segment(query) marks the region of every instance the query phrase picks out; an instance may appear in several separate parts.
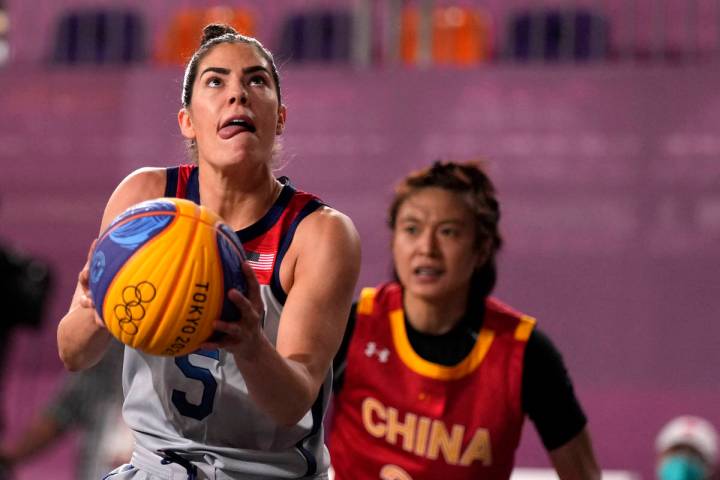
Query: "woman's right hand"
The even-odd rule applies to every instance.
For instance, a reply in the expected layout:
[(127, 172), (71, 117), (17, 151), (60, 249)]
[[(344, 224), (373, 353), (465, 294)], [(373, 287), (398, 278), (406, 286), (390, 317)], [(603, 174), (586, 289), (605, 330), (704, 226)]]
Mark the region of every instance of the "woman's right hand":
[(101, 327), (106, 328), (104, 321), (99, 317), (95, 311), (95, 306), (89, 284), (90, 280), (90, 267), (94, 250), (97, 243), (97, 239), (94, 239), (90, 246), (88, 253), (86, 262), (82, 269), (78, 275), (78, 284), (81, 288), (81, 292), (78, 298), (79, 307), (92, 309), (94, 313), (94, 320)]
[[(96, 311), (90, 288), (90, 281), (93, 273), (91, 258), (96, 244), (95, 240), (90, 246), (85, 264), (78, 275), (78, 280), (68, 312), (64, 315), (58, 324), (57, 334), (59, 355), (66, 368), (71, 371), (86, 369), (94, 365), (101, 359), (113, 337)], [(165, 167), (138, 169), (126, 177), (117, 187), (106, 204), (99, 230), (99, 232), (105, 231), (115, 218), (130, 206), (145, 200), (162, 196), (165, 188), (166, 176)]]
[(90, 289), (91, 260), (96, 241), (93, 241), (88, 252), (86, 263), (78, 275), (78, 280), (70, 307), (68, 311), (59, 322), (57, 333), (59, 355), (66, 368), (71, 371), (83, 370), (96, 364), (103, 356), (112, 337), (103, 322), (99, 317), (95, 308)]

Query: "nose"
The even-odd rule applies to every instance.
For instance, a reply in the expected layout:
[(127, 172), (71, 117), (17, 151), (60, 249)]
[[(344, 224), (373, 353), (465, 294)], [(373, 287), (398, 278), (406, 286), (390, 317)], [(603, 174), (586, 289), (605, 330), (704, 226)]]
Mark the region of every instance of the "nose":
[(430, 228), (426, 228), (422, 233), (418, 239), (418, 247), (420, 252), (425, 255), (430, 256), (435, 256), (438, 251), (437, 239), (434, 231)]
[(247, 105), (248, 101), (248, 96), (246, 90), (241, 86), (235, 90), (230, 93), (229, 104), (232, 105), (236, 103), (240, 103), (242, 105)]

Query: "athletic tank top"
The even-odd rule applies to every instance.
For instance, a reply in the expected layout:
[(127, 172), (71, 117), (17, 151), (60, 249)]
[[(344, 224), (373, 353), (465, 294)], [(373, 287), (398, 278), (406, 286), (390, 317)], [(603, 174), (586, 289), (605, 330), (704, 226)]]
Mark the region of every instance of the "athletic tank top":
[[(125, 397), (123, 412), (125, 420), (134, 433), (137, 451), (154, 452), (160, 449), (176, 449), (189, 458), (208, 464), (232, 478), (258, 477), (265, 478), (309, 478), (326, 473), (329, 461), (323, 440), (322, 421), (329, 399), (332, 372), (328, 375), (313, 406), (297, 424), (289, 427), (278, 425), (249, 398), (246, 386), (232, 355), (222, 349), (197, 351), (182, 357), (164, 357), (148, 355), (131, 348), (126, 348), (123, 373), (123, 386)], [(296, 190), (286, 178), (281, 178), (282, 190), (277, 200), (260, 220), (237, 233), (246, 250), (248, 259), (259, 281), (266, 312), (263, 325), (266, 336), (275, 345), (280, 317), (286, 296), (279, 281), (280, 266), (298, 225), (306, 216), (323, 205), (315, 196)], [(187, 198), (200, 204), (197, 165), (185, 165), (167, 169), (167, 182), (165, 196)]]
[(402, 304), (402, 290), (398, 283), (388, 283), (376, 289), (363, 289), (357, 307), (356, 324), (348, 352), (344, 384), (335, 401), (329, 445), (336, 480), (359, 479), (406, 480), (435, 479), (506, 479), (510, 476), (524, 418), (521, 402), (522, 366), (525, 345), (534, 325), (534, 319), (516, 312), (492, 298), (486, 300), (483, 323), (472, 351), (457, 365), (445, 366), (426, 361), (414, 351), (407, 337)]

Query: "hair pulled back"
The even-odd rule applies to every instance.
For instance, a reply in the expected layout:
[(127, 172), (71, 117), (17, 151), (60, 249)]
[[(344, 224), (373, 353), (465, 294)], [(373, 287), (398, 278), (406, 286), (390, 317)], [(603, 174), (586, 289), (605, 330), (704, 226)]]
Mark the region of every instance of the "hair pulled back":
[(478, 249), (487, 249), (487, 261), (474, 272), (471, 282), (470, 295), (487, 297), (495, 286), (497, 275), (495, 258), (503, 243), (499, 230), (500, 212), (494, 185), (478, 162), (458, 163), (437, 161), (431, 166), (411, 173), (396, 185), (394, 197), (389, 209), (388, 224), (391, 229), (395, 228), (398, 212), (401, 206), (408, 198), (421, 189), (435, 187), (459, 194), (464, 198), (475, 219), (475, 244)]
[(187, 108), (191, 105), (193, 87), (198, 73), (198, 66), (201, 61), (214, 46), (223, 43), (243, 43), (251, 45), (257, 48), (258, 52), (265, 58), (270, 66), (274, 82), (279, 105), (282, 103), (279, 74), (272, 53), (266, 48), (255, 38), (243, 35), (237, 32), (232, 26), (225, 24), (208, 24), (203, 30), (199, 47), (194, 53), (187, 64), (184, 75), (181, 100), (183, 107)]

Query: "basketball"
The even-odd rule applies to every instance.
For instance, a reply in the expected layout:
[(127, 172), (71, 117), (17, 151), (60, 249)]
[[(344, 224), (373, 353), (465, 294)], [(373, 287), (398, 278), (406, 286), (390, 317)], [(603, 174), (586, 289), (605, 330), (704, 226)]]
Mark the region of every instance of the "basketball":
[(246, 282), (240, 265), (246, 260), (243, 248), (235, 233), (213, 212), (188, 200), (172, 198), (159, 198), (134, 205), (118, 216), (100, 236), (92, 253), (90, 267), (90, 289), (97, 313), (114, 336), (125, 344), (149, 354), (168, 356), (184, 355), (195, 350), (211, 336), (215, 319), (230, 321), (239, 319), (239, 311), (226, 297), (230, 287), (246, 293)]

